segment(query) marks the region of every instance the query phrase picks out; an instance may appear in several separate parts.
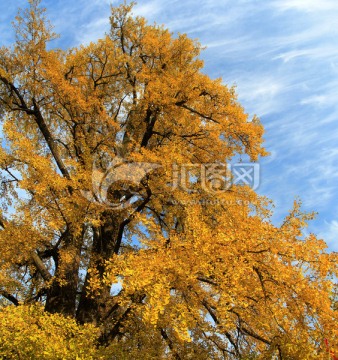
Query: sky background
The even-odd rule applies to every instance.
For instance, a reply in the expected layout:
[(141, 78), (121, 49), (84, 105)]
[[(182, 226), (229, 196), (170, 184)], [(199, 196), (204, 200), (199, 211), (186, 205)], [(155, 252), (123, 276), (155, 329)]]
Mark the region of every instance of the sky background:
[[(258, 192), (271, 198), (275, 204), (274, 222), (278, 224), (287, 213), (297, 196), (302, 200), (304, 210), (319, 212), (316, 220), (312, 221), (308, 229), (326, 240), (331, 250), (338, 251), (338, 35), (338, 0), (210, 0), (200, 1), (186, 0), (139, 0), (134, 9), (134, 14), (146, 17), (149, 23), (163, 24), (174, 33), (186, 33), (206, 47), (201, 56), (205, 62), (204, 72), (213, 78), (222, 77), (225, 84), (236, 85), (239, 100), (250, 116), (257, 115), (265, 127), (265, 145), (271, 156), (260, 160), (261, 171)], [(93, 0), (42, 0), (42, 5), (48, 9), (48, 16), (61, 36), (54, 45), (63, 49), (96, 40), (109, 30), (110, 3), (118, 6), (119, 1)], [(14, 35), (10, 24), (17, 12), (17, 7), (26, 7), (26, 0), (0, 0), (0, 45), (8, 45), (13, 41)]]

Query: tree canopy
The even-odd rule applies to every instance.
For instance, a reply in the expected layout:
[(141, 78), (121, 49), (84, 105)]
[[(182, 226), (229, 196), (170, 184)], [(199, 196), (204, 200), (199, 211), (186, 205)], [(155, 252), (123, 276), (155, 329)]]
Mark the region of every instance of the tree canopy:
[(183, 34), (175, 36), (162, 26), (148, 25), (144, 18), (132, 16), (132, 4), (112, 8), (110, 32), (95, 42), (65, 50), (53, 48), (54, 33), (38, 0), (30, 0), (28, 9), (19, 12), (15, 22), (16, 41), (12, 46), (0, 48), (0, 108), (2, 139), (0, 150), (1, 188), (0, 233), (0, 355), (8, 359), (115, 359), (272, 359), (316, 359), (328, 356), (328, 345), (332, 352), (338, 335), (335, 289), (337, 270), (336, 254), (328, 252), (325, 242), (303, 231), (313, 214), (303, 214), (298, 201), (279, 227), (271, 222), (271, 203), (248, 185), (232, 182), (234, 174), (229, 174), (229, 165), (239, 156), (254, 162), (267, 155), (262, 145), (263, 128), (256, 116), (250, 119), (236, 99), (235, 90), (203, 73), (203, 63), (199, 58), (201, 45)]

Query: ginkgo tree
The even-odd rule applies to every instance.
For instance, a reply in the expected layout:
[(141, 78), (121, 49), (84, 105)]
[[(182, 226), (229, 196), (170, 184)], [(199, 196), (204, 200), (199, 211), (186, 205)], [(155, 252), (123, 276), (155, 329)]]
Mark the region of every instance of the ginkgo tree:
[(306, 236), (303, 230), (312, 214), (303, 214), (298, 201), (280, 227), (271, 222), (271, 202), (257, 194), (248, 184), (236, 183), (229, 167), (234, 158), (245, 157), (254, 162), (267, 154), (262, 145), (263, 128), (257, 118), (250, 119), (236, 99), (235, 90), (223, 84), (221, 79), (213, 80), (202, 72), (203, 64), (199, 57), (201, 45), (184, 35), (175, 36), (162, 26), (148, 25), (144, 18), (132, 16), (132, 3), (112, 8), (110, 32), (95, 42), (65, 50), (53, 48), (54, 33), (38, 0), (30, 0), (28, 8), (19, 12), (15, 23), (16, 43), (0, 49), (0, 110), (2, 129), (0, 155), (1, 182), (0, 243), (0, 355), (5, 358), (82, 359), (162, 359), (314, 359), (331, 357), (337, 337), (337, 319), (335, 289), (337, 259), (335, 254), (327, 252), (325, 242), (312, 235)]

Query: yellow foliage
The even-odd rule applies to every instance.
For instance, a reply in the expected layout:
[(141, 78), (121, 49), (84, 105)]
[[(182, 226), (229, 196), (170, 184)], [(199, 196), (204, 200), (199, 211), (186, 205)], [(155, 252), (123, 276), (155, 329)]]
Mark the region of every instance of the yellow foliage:
[(22, 305), (17, 307), (10, 306), (0, 309), (0, 358), (13, 359), (25, 359), (44, 360), (49, 359), (54, 360), (58, 359), (62, 360), (71, 359), (99, 359), (101, 358), (95, 347), (98, 330), (93, 326), (89, 324), (82, 326), (77, 325), (74, 319), (66, 318), (58, 314), (52, 314), (46, 313), (41, 305), (27, 306)]
[[(38, 0), (30, 0), (28, 10), (19, 13), (16, 24), (17, 41), (12, 48), (0, 48), (0, 107), (3, 136), (0, 149), (1, 206), (0, 217), (0, 357), (18, 359), (270, 359), (275, 356), (285, 359), (316, 359), (326, 356), (324, 340), (328, 341), (333, 352), (337, 341), (337, 301), (335, 284), (337, 277), (337, 254), (327, 252), (325, 242), (314, 235), (305, 236), (304, 228), (313, 215), (302, 213), (300, 201), (296, 203), (280, 227), (271, 222), (271, 202), (255, 193), (249, 186), (230, 184), (223, 186), (233, 176), (227, 168), (237, 156), (254, 163), (267, 154), (262, 144), (264, 129), (257, 118), (250, 119), (236, 99), (235, 89), (202, 73), (203, 63), (199, 58), (202, 45), (183, 34), (175, 36), (161, 26), (148, 25), (145, 19), (131, 16), (132, 5), (125, 4), (112, 9), (111, 32), (96, 42), (66, 50), (53, 49), (47, 43), (55, 37)], [(5, 306), (11, 301), (18, 307)]]

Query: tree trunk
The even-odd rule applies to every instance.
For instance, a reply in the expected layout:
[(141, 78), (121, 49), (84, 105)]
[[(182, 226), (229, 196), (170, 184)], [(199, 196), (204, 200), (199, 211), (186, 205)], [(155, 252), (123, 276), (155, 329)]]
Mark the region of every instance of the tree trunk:
[[(55, 255), (53, 256), (55, 264), (55, 274), (47, 293), (47, 297), (45, 306), (45, 310), (52, 313), (60, 313), (67, 316), (75, 317), (76, 307), (76, 302), (78, 291), (81, 250), (83, 238), (83, 232), (80, 237), (73, 236), (69, 230), (66, 230), (62, 236), (63, 246), (55, 251)], [(71, 261), (68, 259), (62, 259), (61, 251), (71, 257)]]
[(78, 288), (80, 259), (80, 248), (71, 250), (74, 254), (72, 262), (65, 265), (67, 266), (57, 265), (55, 273), (55, 277), (49, 289), (48, 290), (45, 310), (52, 313), (60, 313), (67, 316), (74, 316), (76, 308), (76, 300)]
[[(117, 213), (105, 212), (103, 215), (103, 223), (100, 227), (93, 229), (93, 244), (91, 254), (91, 258), (89, 266), (90, 272), (87, 272), (80, 298), (76, 316), (77, 320), (82, 323), (89, 322), (99, 324), (107, 312), (107, 307), (110, 297), (110, 287), (103, 284), (103, 278), (105, 270), (105, 261), (110, 259), (113, 254), (118, 252), (119, 245), (122, 237), (122, 228), (123, 220)], [(99, 294), (91, 295), (90, 286), (91, 280), (94, 278), (101, 284)]]

